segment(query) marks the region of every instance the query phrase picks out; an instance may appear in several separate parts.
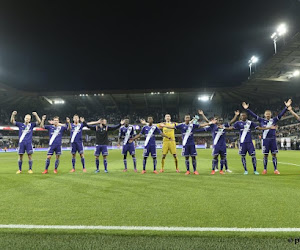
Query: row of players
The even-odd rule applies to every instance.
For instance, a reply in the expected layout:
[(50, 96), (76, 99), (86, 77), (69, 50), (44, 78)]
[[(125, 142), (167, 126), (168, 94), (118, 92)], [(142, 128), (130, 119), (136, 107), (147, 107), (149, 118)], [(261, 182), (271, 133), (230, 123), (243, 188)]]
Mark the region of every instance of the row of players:
[[(205, 123), (197, 124), (191, 119), (190, 115), (186, 115), (183, 123), (172, 122), (169, 114), (165, 114), (165, 122), (154, 125), (152, 117), (148, 117), (147, 122), (141, 119), (141, 122), (144, 126), (138, 135), (134, 126), (129, 124), (129, 119), (124, 119), (116, 126), (108, 126), (105, 119), (86, 123), (84, 118), (77, 115), (73, 115), (73, 124), (68, 117), (65, 124), (61, 124), (57, 116), (48, 121), (50, 125), (45, 125), (46, 115), (43, 115), (41, 120), (36, 112), (31, 113), (36, 117), (36, 123), (31, 123), (31, 115), (27, 114), (24, 119), (24, 123), (15, 121), (16, 111), (11, 114), (11, 123), (19, 127), (19, 159), (18, 163), (19, 167), (17, 174), (22, 172), (23, 155), (26, 151), (29, 159), (29, 169), (28, 173), (33, 173), (32, 168), (32, 156), (33, 152), (32, 141), (33, 128), (39, 125), (49, 131), (49, 148), (47, 153), (47, 157), (43, 174), (47, 174), (51, 158), (55, 152), (56, 156), (54, 173), (57, 173), (61, 153), (62, 137), (64, 131), (69, 130), (70, 132), (72, 161), (72, 168), (71, 172), (75, 172), (76, 152), (80, 154), (83, 171), (86, 172), (82, 138), (82, 128), (85, 127), (95, 131), (96, 137), (95, 161), (96, 167), (95, 173), (99, 173), (99, 157), (102, 153), (103, 159), (104, 171), (107, 172), (108, 140), (108, 132), (114, 130), (119, 129), (119, 142), (123, 138), (123, 145), (122, 150), (124, 165), (124, 171), (127, 171), (127, 156), (128, 152), (132, 156), (134, 171), (137, 172), (134, 141), (143, 135), (145, 136), (143, 167), (142, 174), (146, 173), (146, 167), (147, 159), (151, 153), (153, 160), (154, 173), (158, 173), (156, 169), (157, 164), (155, 135), (159, 134), (163, 136), (162, 159), (160, 172), (164, 172), (165, 158), (169, 151), (174, 156), (176, 171), (179, 172), (178, 163), (176, 152), (175, 134), (174, 130), (177, 129), (181, 131), (182, 135), (182, 154), (185, 158), (186, 174), (190, 174), (190, 156), (192, 160), (193, 174), (198, 175), (196, 158), (197, 154), (193, 135), (198, 132), (211, 131), (213, 139), (213, 144), (212, 175), (218, 170), (218, 159), (220, 155), (220, 174), (224, 174), (223, 170), (225, 165), (225, 172), (231, 172), (228, 168), (226, 156), (226, 131), (235, 129), (240, 131), (240, 143), (239, 152), (244, 170), (244, 174), (248, 174), (247, 166), (245, 157), (247, 153), (252, 157), (252, 161), (254, 172), (257, 176), (255, 150), (251, 136), (251, 129), (263, 130), (262, 140), (264, 159), (263, 163), (264, 165), (263, 175), (267, 173), (268, 156), (271, 151), (275, 174), (280, 174), (277, 168), (277, 159), (276, 155), (278, 152), (276, 140), (276, 135), (277, 123), (288, 109), (300, 122), (300, 117), (293, 111), (291, 106), (292, 102), (291, 99), (285, 102), (285, 107), (277, 117), (272, 118), (272, 111), (266, 110), (264, 114), (264, 118), (257, 115), (249, 109), (249, 104), (243, 103), (244, 112), (235, 111), (235, 116), (230, 122), (224, 124), (222, 118), (213, 118), (210, 122), (201, 110), (197, 111), (205, 119)], [(260, 126), (252, 121), (248, 120), (247, 113), (259, 121)]]

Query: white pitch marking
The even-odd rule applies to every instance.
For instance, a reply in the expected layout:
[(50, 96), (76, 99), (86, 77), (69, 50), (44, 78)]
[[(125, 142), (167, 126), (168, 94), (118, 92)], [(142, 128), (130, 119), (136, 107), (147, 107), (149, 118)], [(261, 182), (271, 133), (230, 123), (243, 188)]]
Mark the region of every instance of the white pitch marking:
[(188, 232), (300, 232), (300, 228), (248, 228), (226, 227), (163, 227), (141, 226), (95, 226), (73, 225), (26, 225), (10, 224), (4, 225), (6, 224), (0, 224), (0, 229), (47, 229), (70, 230), (115, 230), (138, 231), (170, 231), (177, 232), (181, 231)]
[[(295, 166), (299, 166), (300, 168), (300, 165), (298, 164), (291, 163), (283, 162), (277, 162), (277, 163), (289, 165)], [(263, 161), (262, 159), (258, 159), (256, 160)]]

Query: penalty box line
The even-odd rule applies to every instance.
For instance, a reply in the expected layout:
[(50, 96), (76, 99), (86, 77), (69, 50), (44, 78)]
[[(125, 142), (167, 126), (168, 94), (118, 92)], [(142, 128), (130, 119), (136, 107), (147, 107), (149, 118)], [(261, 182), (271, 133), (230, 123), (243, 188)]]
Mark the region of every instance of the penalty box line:
[(34, 225), (12, 224), (0, 224), (0, 229), (46, 229), (69, 230), (114, 230), (137, 231), (157, 231), (180, 232), (263, 232), (261, 233), (268, 232), (300, 232), (300, 228), (248, 228), (226, 227), (163, 227), (141, 226), (96, 226), (74, 225)]

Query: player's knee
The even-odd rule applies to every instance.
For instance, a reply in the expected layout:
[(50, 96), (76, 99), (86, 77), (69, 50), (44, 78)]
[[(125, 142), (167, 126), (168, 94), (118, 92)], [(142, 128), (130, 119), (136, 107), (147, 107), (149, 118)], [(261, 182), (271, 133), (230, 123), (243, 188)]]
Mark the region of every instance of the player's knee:
[(125, 154), (123, 157), (124, 161), (127, 157)]
[(192, 156), (192, 159), (193, 161), (197, 159), (196, 158), (195, 156)]
[(224, 160), (226, 159), (226, 156), (225, 155), (221, 155), (221, 159)]
[(185, 160), (189, 160), (189, 157), (187, 156), (186, 155)]
[(277, 157), (276, 154), (272, 154), (272, 156), (276, 158)]
[(177, 158), (177, 155), (175, 154), (172, 155), (174, 156), (172, 157)]
[(30, 160), (32, 159), (32, 155), (30, 153), (28, 156), (29, 161)]
[(83, 158), (84, 158), (84, 154), (80, 154), (80, 157)]
[(218, 159), (218, 155), (214, 155), (213, 158), (214, 159)]
[(166, 157), (166, 155), (162, 155), (162, 159), (165, 159)]
[(135, 158), (135, 154), (134, 155), (133, 153), (132, 158)]

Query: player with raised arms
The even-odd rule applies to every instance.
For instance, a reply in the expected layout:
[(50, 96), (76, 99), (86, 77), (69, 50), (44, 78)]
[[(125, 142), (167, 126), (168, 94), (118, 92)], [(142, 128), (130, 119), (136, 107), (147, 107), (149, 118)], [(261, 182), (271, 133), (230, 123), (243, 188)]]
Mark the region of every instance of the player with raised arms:
[(30, 114), (26, 114), (24, 118), (24, 123), (18, 122), (15, 119), (16, 114), (17, 116), (17, 111), (13, 111), (10, 119), (11, 123), (19, 128), (19, 140), (18, 151), (19, 157), (18, 164), (19, 170), (15, 173), (19, 174), (22, 172), (23, 156), (27, 151), (29, 167), (28, 173), (31, 174), (33, 173), (32, 168), (33, 162), (32, 157), (33, 151), (32, 140), (32, 136), (34, 127), (35, 127), (41, 123), (41, 121), (37, 113), (32, 111), (32, 115), (36, 117), (36, 122), (32, 123), (31, 122), (31, 116)]
[[(165, 122), (157, 124), (158, 128), (161, 129), (162, 129), (163, 133), (172, 139), (169, 139), (166, 137), (163, 138), (162, 153), (162, 159), (160, 172), (164, 172), (164, 169), (166, 156), (170, 150), (171, 155), (173, 155), (175, 163), (176, 172), (179, 173), (178, 162), (178, 160), (176, 150), (175, 131), (176, 130), (165, 127), (162, 127), (161, 124), (167, 125), (168, 126), (172, 126), (178, 124), (171, 121), (171, 116), (170, 114), (166, 114), (165, 117)], [(143, 125), (147, 125), (146, 124), (145, 120), (142, 119), (140, 120)]]
[(86, 124), (83, 117), (78, 118), (80, 117), (76, 113), (73, 117), (73, 123), (69, 124), (70, 130), (71, 144), (72, 164), (72, 170), (69, 172), (75, 172), (76, 156), (76, 152), (78, 152), (80, 156), (83, 170), (83, 172), (86, 172), (85, 164), (84, 151), (83, 143), (82, 138), (82, 130), (86, 125)]
[[(274, 174), (275, 174), (279, 175), (280, 173), (277, 168), (277, 157), (276, 155), (278, 152), (277, 144), (276, 139), (276, 132), (277, 131), (268, 129), (263, 131), (262, 140), (262, 147), (264, 156), (263, 161), (264, 169), (262, 173), (263, 174), (267, 174), (267, 170), (268, 158), (269, 152), (271, 152), (274, 169)], [(292, 101), (290, 98), (288, 101), (284, 102), (285, 104), (285, 108), (279, 113), (277, 117), (273, 118), (272, 117), (272, 113), (269, 109), (264, 112), (264, 118), (257, 115), (252, 111), (249, 108), (249, 104), (243, 102), (242, 105), (245, 110), (260, 123), (261, 127), (265, 127), (267, 128), (277, 124), (277, 123), (285, 113), (290, 105), (291, 105)]]
[(67, 124), (60, 124), (59, 122), (59, 118), (60, 117), (56, 116), (52, 118), (54, 119), (49, 121), (50, 125), (44, 125), (46, 119), (46, 115), (43, 115), (40, 127), (43, 128), (47, 129), (49, 133), (49, 146), (47, 154), (47, 157), (45, 165), (45, 170), (41, 173), (44, 174), (48, 174), (48, 170), (50, 163), (50, 161), (54, 153), (56, 154), (56, 158), (55, 165), (54, 173), (57, 174), (57, 169), (59, 165), (59, 160), (62, 153), (62, 148), (61, 150), (62, 144), (62, 136), (64, 132), (64, 131), (69, 130), (71, 129), (70, 124), (70, 120), (67, 116), (66, 121)]
[(145, 135), (146, 139), (144, 145), (144, 152), (143, 157), (144, 155), (143, 164), (143, 169), (141, 173), (144, 174), (146, 173), (146, 166), (148, 156), (149, 158), (150, 153), (153, 159), (153, 165), (154, 169), (153, 173), (158, 174), (157, 170), (156, 169), (157, 162), (156, 147), (155, 134), (159, 134), (171, 140), (171, 138), (166, 135), (162, 132), (158, 128), (154, 123), (153, 125), (153, 118), (149, 116), (147, 120), (148, 124), (144, 126), (139, 134), (132, 138), (129, 142), (132, 142), (137, 139), (143, 135)]
[(132, 157), (134, 169), (135, 172), (137, 172), (136, 163), (135, 150), (135, 146), (133, 140), (131, 143), (130, 140), (136, 135), (136, 131), (134, 127), (134, 126), (129, 124), (129, 119), (127, 118), (125, 119), (124, 120), (124, 125), (120, 127), (119, 132), (118, 142), (118, 146), (120, 146), (120, 141), (123, 137), (123, 142), (122, 151), (124, 166), (124, 172), (127, 172), (127, 154), (129, 153)]
[(240, 115), (240, 121), (235, 122), (232, 127), (225, 127), (223, 124), (218, 127), (227, 130), (231, 130), (235, 129), (240, 131), (240, 140), (239, 153), (241, 156), (241, 158), (244, 170), (244, 174), (248, 176), (248, 172), (246, 164), (246, 156), (247, 152), (252, 158), (252, 162), (255, 176), (260, 174), (257, 171), (257, 163), (254, 145), (253, 145), (251, 133), (251, 129), (263, 130), (270, 129), (275, 130), (276, 126), (273, 125), (268, 128), (263, 127), (259, 127), (259, 125), (247, 119), (247, 113), (243, 111)]
[[(227, 154), (226, 141), (226, 131), (224, 128), (220, 128), (220, 126), (228, 127), (236, 121), (240, 113), (238, 109), (236, 112), (235, 110), (235, 115), (232, 120), (228, 123), (224, 123), (223, 119), (218, 117), (216, 118), (217, 122), (216, 124), (210, 124), (210, 126), (202, 128), (198, 130), (195, 132), (211, 131), (213, 140), (213, 149), (212, 154), (213, 158), (212, 163), (212, 169), (211, 174), (214, 175), (216, 171), (218, 164), (218, 158), (220, 154), (220, 174), (224, 174), (223, 169), (225, 165), (225, 172), (231, 173), (232, 171), (228, 169), (227, 158), (226, 159)], [(205, 121), (209, 122), (209, 121), (202, 110), (198, 110), (199, 114), (203, 117)]]
[(195, 130), (209, 125), (213, 123), (216, 123), (216, 121), (212, 121), (208, 123), (198, 125), (191, 122), (191, 118), (190, 115), (185, 115), (185, 122), (171, 126), (169, 126), (165, 124), (161, 124), (162, 127), (166, 127), (172, 129), (177, 129), (181, 131), (183, 140), (182, 141), (182, 154), (185, 158), (185, 162), (187, 170), (185, 174), (188, 175), (190, 174), (189, 161), (189, 157), (193, 158), (192, 159), (192, 163), (194, 172), (195, 175), (199, 175), (198, 171), (197, 170), (197, 164), (196, 159), (197, 153), (193, 134)]
[(108, 126), (107, 124), (107, 120), (105, 119), (100, 119), (97, 121), (89, 122), (87, 123), (87, 127), (96, 132), (96, 147), (94, 155), (95, 156), (95, 160), (96, 168), (95, 173), (99, 173), (100, 172), (99, 167), (99, 157), (102, 152), (103, 159), (104, 171), (103, 172), (108, 173), (107, 167), (108, 163), (107, 164), (108, 148), (109, 143), (108, 136), (108, 132), (111, 131), (118, 129), (124, 124), (124, 120), (121, 120), (120, 123), (114, 126)]

